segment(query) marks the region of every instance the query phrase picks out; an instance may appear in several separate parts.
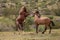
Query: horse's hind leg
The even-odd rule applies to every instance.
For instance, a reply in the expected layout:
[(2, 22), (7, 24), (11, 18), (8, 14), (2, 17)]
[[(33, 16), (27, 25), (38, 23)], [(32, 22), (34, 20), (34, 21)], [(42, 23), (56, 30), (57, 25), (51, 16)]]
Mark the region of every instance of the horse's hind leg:
[(47, 29), (47, 26), (45, 24), (45, 28), (43, 32), (41, 33), (44, 34)]
[(50, 30), (49, 33), (51, 33), (51, 31), (52, 27), (49, 25)]
[(23, 23), (19, 25), (21, 25), (21, 30), (23, 31), (24, 30)]
[(20, 25), (17, 21), (16, 26), (16, 30), (17, 32), (19, 28), (20, 30)]
[(19, 25), (20, 24), (16, 24), (16, 31), (18, 31)]

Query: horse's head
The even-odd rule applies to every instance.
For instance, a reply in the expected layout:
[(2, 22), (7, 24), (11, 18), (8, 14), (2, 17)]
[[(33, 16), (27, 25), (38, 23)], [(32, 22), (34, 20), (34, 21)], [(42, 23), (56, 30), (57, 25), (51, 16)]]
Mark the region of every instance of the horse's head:
[(23, 13), (23, 14), (26, 18), (29, 14), (30, 15), (27, 11), (27, 10), (26, 6), (24, 6), (22, 7)]
[(39, 18), (40, 16), (39, 12), (40, 11), (37, 10), (33, 11), (33, 16), (37, 15)]
[(24, 12), (27, 12), (26, 6), (24, 6), (20, 9)]
[(28, 13), (26, 7), (27, 6), (22, 6), (22, 7), (19, 12), (20, 16), (21, 14), (26, 15), (24, 14)]

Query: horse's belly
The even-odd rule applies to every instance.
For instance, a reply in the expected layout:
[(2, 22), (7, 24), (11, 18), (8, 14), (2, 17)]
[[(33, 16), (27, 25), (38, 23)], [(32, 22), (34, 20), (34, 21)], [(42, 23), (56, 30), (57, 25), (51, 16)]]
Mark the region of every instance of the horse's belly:
[(45, 21), (41, 20), (35, 20), (34, 22), (38, 24), (45, 24)]
[(20, 24), (24, 22), (24, 20), (18, 20), (16, 21)]
[(22, 17), (21, 19), (21, 17), (16, 20), (16, 21), (20, 23), (23, 23), (25, 19), (25, 18)]
[(40, 20), (39, 19), (38, 24), (45, 24), (45, 21), (44, 20)]

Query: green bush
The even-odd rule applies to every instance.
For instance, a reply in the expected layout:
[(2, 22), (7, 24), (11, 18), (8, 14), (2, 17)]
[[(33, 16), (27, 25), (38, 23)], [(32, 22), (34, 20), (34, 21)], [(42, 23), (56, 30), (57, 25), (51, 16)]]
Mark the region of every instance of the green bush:
[(14, 31), (15, 30), (14, 26), (15, 28), (15, 22), (8, 18), (4, 17), (0, 17), (0, 31)]
[(49, 16), (50, 20), (51, 19), (55, 18), (53, 16)]
[(44, 31), (45, 26), (43, 25), (39, 25), (39, 31), (42, 32)]
[(25, 27), (25, 31), (31, 31), (31, 29), (30, 24), (31, 26), (34, 22), (33, 23), (33, 19), (30, 15), (29, 17), (27, 17), (24, 24), (26, 25), (24, 25)]
[(51, 27), (54, 29), (59, 29), (60, 27), (60, 21), (56, 20), (53, 20), (55, 24), (56, 25)]

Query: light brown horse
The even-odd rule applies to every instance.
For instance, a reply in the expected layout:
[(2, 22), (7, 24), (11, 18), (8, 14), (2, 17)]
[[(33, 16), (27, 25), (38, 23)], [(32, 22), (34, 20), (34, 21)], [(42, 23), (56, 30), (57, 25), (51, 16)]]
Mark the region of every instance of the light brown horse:
[(45, 25), (45, 30), (41, 33), (44, 34), (44, 33), (47, 29), (48, 26), (50, 29), (49, 33), (51, 33), (51, 28), (53, 28), (49, 25), (52, 23), (52, 26), (56, 26), (55, 25), (51, 19), (47, 17), (41, 17), (41, 15), (40, 15), (38, 10), (35, 10), (33, 13), (35, 25), (36, 25), (36, 33), (38, 33), (38, 26), (41, 25)]
[(16, 30), (20, 29), (21, 30), (25, 29), (24, 28), (23, 25), (24, 21), (28, 15), (29, 15), (25, 6), (24, 6), (20, 9), (18, 17), (16, 19)]

